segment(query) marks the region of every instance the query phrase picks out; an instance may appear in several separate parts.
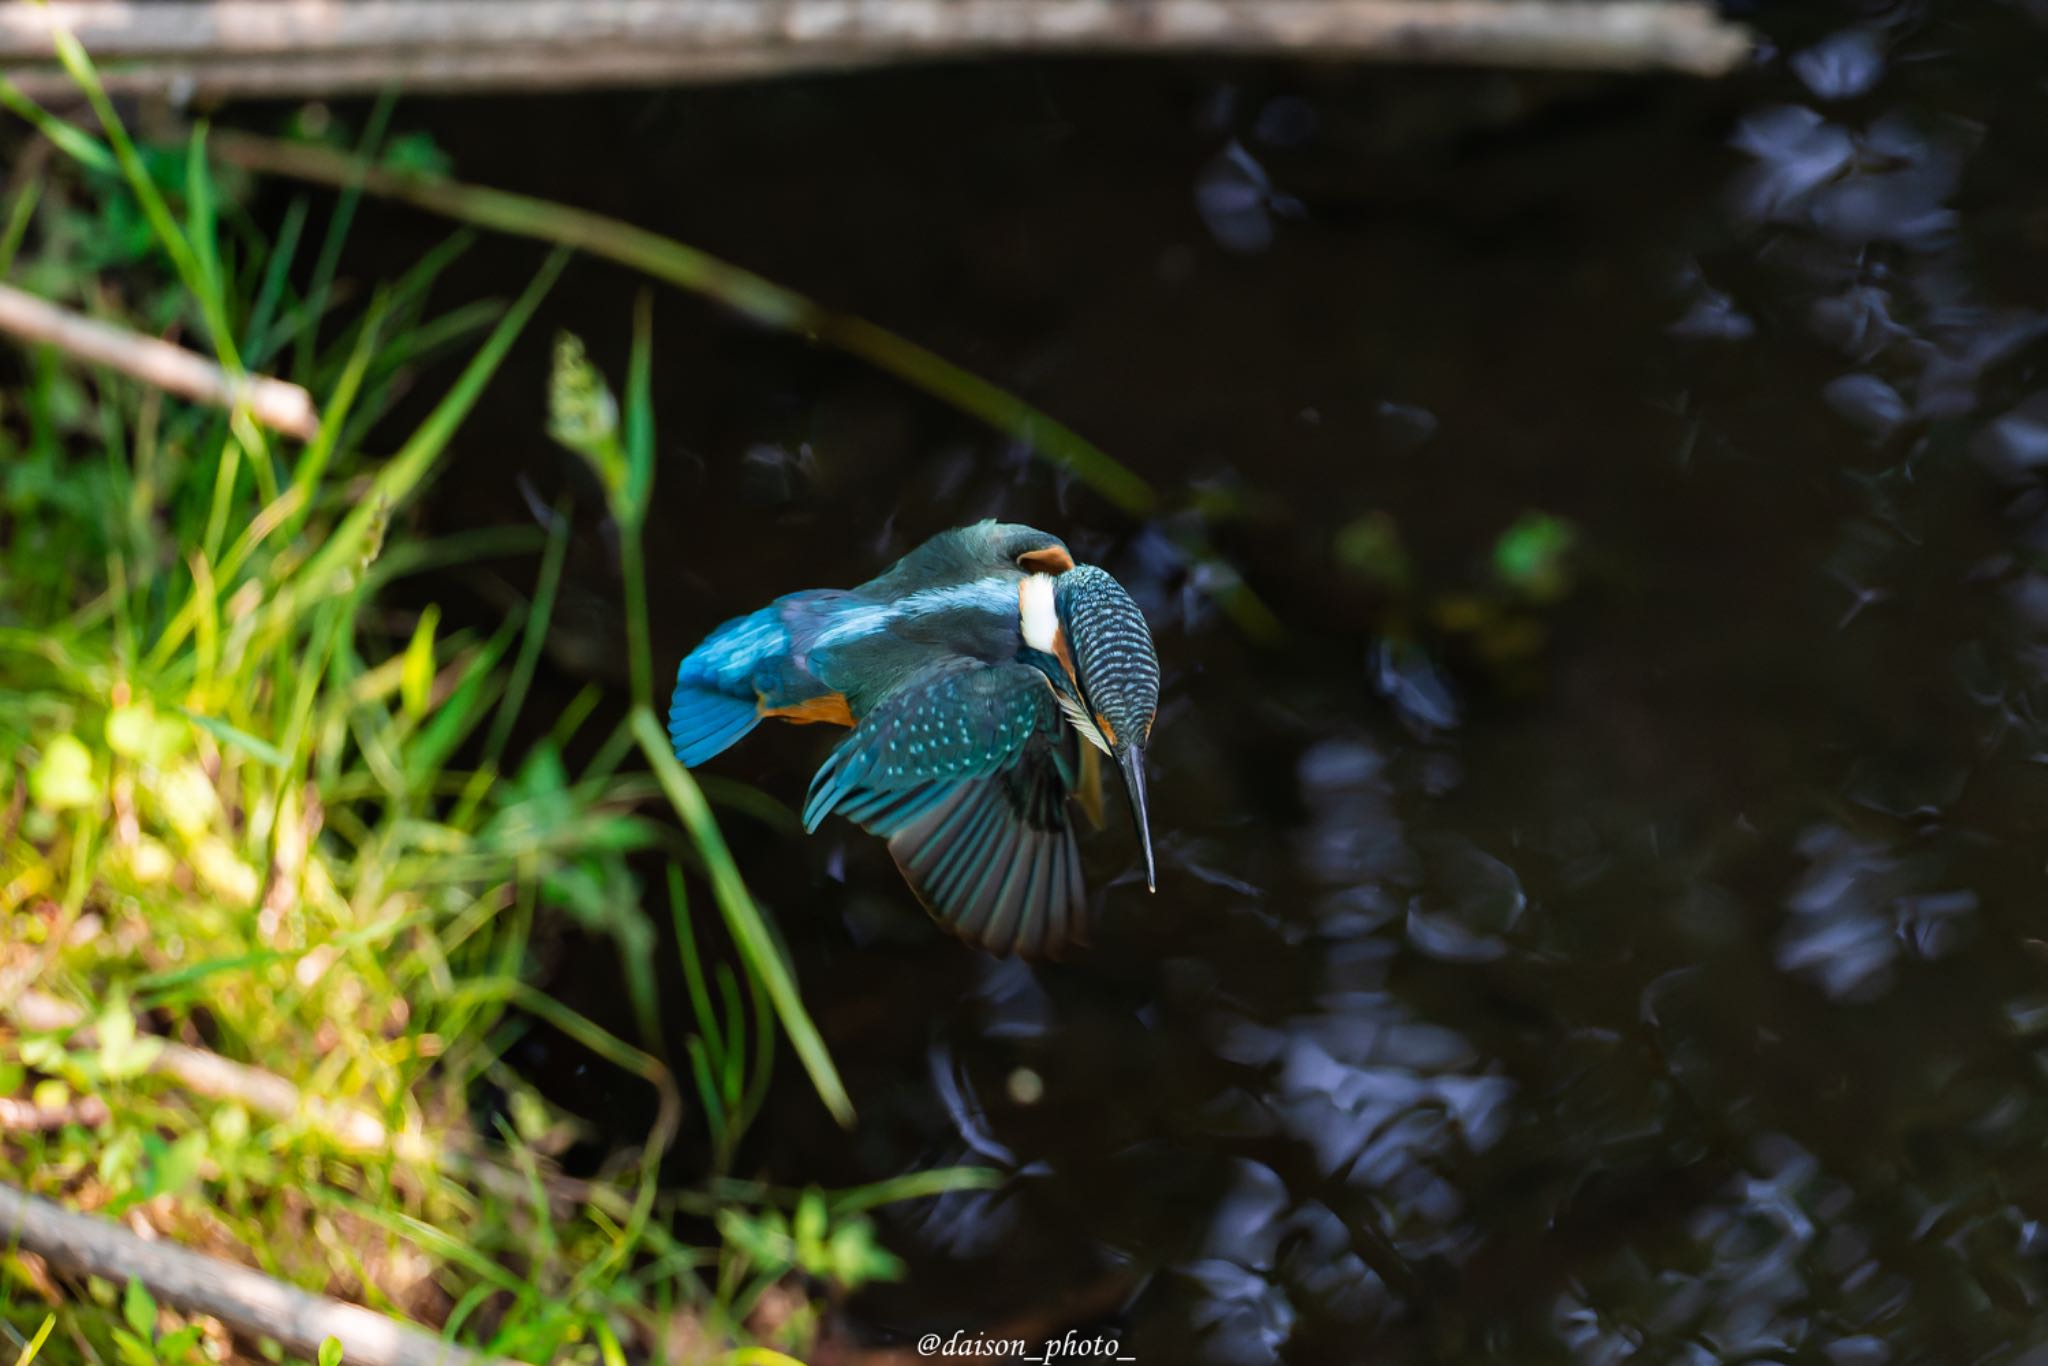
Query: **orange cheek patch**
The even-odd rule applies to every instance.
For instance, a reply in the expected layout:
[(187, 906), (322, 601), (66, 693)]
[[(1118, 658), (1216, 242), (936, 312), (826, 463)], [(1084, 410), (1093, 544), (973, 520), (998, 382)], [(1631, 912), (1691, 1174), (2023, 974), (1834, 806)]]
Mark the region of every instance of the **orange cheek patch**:
[(1094, 715), (1093, 719), (1102, 736), (1113, 746), (1116, 742), (1116, 735), (1113, 728), (1100, 713)]
[(855, 723), (847, 701), (843, 694), (829, 693), (783, 707), (758, 707), (762, 717), (772, 717), (798, 724), (824, 723), (850, 727)]
[(1059, 574), (1073, 569), (1076, 565), (1070, 554), (1063, 547), (1049, 547), (1041, 550), (1028, 552), (1018, 557), (1017, 563), (1020, 568), (1032, 573)]

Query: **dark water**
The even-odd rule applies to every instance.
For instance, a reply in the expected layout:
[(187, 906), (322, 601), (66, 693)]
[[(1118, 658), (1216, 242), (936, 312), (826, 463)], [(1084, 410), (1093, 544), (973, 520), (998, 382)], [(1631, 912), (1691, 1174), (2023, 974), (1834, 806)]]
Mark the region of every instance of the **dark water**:
[[(1889, 1363), (2048, 1360), (2048, 719), (2048, 28), (2022, 4), (1942, 3), (1766, 13), (1777, 50), (1755, 74), (1723, 84), (1244, 65), (1012, 64), (663, 94), (407, 106), (470, 178), (586, 204), (680, 236), (896, 329), (1024, 393), (1154, 481), (1173, 508), (1223, 504), (1212, 535), (1287, 628), (1260, 646), (1221, 617), (1162, 522), (1135, 524), (990, 433), (858, 365), (663, 293), (657, 335), (662, 455), (653, 563), (660, 668), (718, 621), (792, 588), (856, 583), (931, 532), (992, 513), (1052, 529), (1124, 579), (1151, 615), (1167, 679), (1152, 765), (1162, 888), (1145, 896), (1120, 811), (1089, 845), (1097, 947), (1035, 970), (969, 953), (926, 926), (878, 846), (839, 825), (805, 841), (729, 817), (740, 864), (781, 925), (864, 1122), (835, 1132), (791, 1066), (744, 1166), (790, 1182), (853, 1183), (955, 1159), (1010, 1167), (1013, 1184), (884, 1216), (912, 1277), (854, 1302), (853, 1322), (877, 1340), (1001, 1324), (1111, 1324), (1140, 1362), (1584, 1361)], [(474, 423), (432, 518), (439, 529), (526, 519), (517, 477), (548, 499), (576, 478), (542, 434), (540, 337)], [(575, 601), (550, 687), (620, 674), (602, 537), (593, 525), (572, 570)], [(1496, 538), (1532, 510), (1576, 528), (1570, 589), (1551, 604), (1517, 604), (1490, 574)], [(618, 374), (634, 282), (578, 264), (544, 318), (582, 333)], [(761, 734), (713, 767), (795, 802), (828, 737)], [(616, 957), (571, 940), (549, 984), (574, 1006), (618, 1015)], [(1392, 520), (1414, 566), (1405, 589), (1350, 568), (1343, 532), (1372, 512)], [(450, 296), (501, 291), (538, 253), (494, 243), (451, 277)], [(368, 273), (439, 230), (390, 211), (369, 214)], [(624, 1117), (637, 1105), (534, 1051), (572, 1107)]]

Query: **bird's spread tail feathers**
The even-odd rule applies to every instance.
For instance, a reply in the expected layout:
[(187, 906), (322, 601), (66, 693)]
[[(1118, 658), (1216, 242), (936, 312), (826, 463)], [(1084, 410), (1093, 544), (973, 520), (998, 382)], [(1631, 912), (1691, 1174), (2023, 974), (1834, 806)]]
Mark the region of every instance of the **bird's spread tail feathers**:
[(669, 715), (669, 732), (676, 757), (687, 767), (695, 767), (711, 759), (751, 731), (762, 718), (754, 682), (757, 671), (787, 651), (790, 638), (771, 607), (722, 624), (682, 661)]
[(677, 759), (686, 767), (694, 768), (708, 761), (750, 732), (761, 718), (751, 699), (734, 697), (684, 681), (678, 684), (670, 709), (669, 732)]

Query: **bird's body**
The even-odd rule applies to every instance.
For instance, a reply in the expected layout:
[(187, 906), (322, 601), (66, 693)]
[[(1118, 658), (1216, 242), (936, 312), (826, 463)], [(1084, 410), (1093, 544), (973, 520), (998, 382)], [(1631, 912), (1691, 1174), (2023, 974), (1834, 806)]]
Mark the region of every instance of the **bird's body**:
[(1119, 757), (1144, 831), (1142, 755), (1156, 707), (1158, 672), (1141, 613), (1106, 572), (1075, 563), (1060, 540), (1027, 527), (985, 522), (937, 535), (858, 589), (795, 592), (718, 628), (683, 661), (671, 710), (670, 734), (680, 761), (694, 768), (736, 742), (763, 719), (834, 723), (854, 728), (815, 775), (804, 812), (807, 829), (837, 811), (884, 838), (913, 889), (947, 928), (998, 953), (1053, 954), (1082, 937), (1086, 905), (1068, 802), (1082, 780), (1082, 738)]

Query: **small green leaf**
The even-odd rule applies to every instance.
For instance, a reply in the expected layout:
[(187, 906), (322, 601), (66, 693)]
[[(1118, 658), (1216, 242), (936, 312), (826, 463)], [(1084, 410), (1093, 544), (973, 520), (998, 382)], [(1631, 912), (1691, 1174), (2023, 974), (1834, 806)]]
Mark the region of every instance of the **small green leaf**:
[(156, 1353), (161, 1362), (183, 1366), (187, 1363), (206, 1360), (200, 1353), (200, 1347), (204, 1334), (200, 1325), (189, 1324), (171, 1333), (160, 1337), (156, 1345)]
[(404, 711), (410, 717), (417, 719), (425, 714), (429, 706), (435, 671), (434, 643), (440, 612), (438, 604), (430, 604), (422, 612), (418, 624), (405, 653), (401, 677), (401, 695)]
[(800, 1198), (793, 1221), (793, 1234), (798, 1261), (807, 1266), (815, 1265), (822, 1259), (828, 1220), (826, 1206), (822, 1193), (815, 1189), (806, 1189)]
[(98, 1178), (105, 1186), (122, 1191), (122, 1195), (107, 1212), (117, 1215), (139, 1197), (130, 1187), (134, 1176), (143, 1158), (143, 1143), (140, 1135), (133, 1129), (123, 1128), (102, 1145), (94, 1166)]
[(770, 1210), (751, 1216), (740, 1210), (727, 1208), (718, 1212), (716, 1223), (722, 1237), (729, 1246), (745, 1255), (765, 1275), (778, 1275), (794, 1266), (793, 1246), (786, 1222), (778, 1212)]
[(1336, 535), (1334, 547), (1337, 560), (1344, 569), (1375, 587), (1395, 593), (1405, 590), (1412, 580), (1412, 567), (1394, 519), (1385, 511), (1374, 511), (1347, 523)]
[(111, 1332), (120, 1361), (126, 1366), (162, 1366), (149, 1342), (141, 1339), (124, 1328), (113, 1328)]
[(872, 1224), (864, 1218), (854, 1218), (834, 1231), (824, 1264), (814, 1269), (849, 1289), (856, 1289), (870, 1281), (899, 1279), (905, 1270), (902, 1261), (875, 1243)]
[(117, 992), (110, 999), (95, 1024), (99, 1043), (97, 1061), (100, 1075), (107, 1080), (122, 1080), (139, 1075), (152, 1065), (162, 1048), (162, 1041), (152, 1037), (139, 1037), (136, 1022), (125, 995)]
[(157, 1307), (149, 1291), (139, 1279), (131, 1279), (125, 1288), (122, 1306), (122, 1315), (129, 1328), (146, 1342), (154, 1340), (157, 1317)]
[(208, 1151), (206, 1131), (191, 1132), (168, 1146), (153, 1134), (145, 1136), (144, 1147), (147, 1165), (142, 1183), (146, 1197), (178, 1194), (197, 1180)]
[(109, 713), (105, 725), (105, 737), (109, 747), (115, 754), (132, 759), (144, 759), (150, 756), (156, 731), (153, 712), (147, 704), (117, 708)]
[(1533, 511), (1526, 513), (1496, 541), (1493, 566), (1502, 583), (1539, 603), (1552, 603), (1566, 596), (1572, 585), (1571, 556), (1578, 542), (1578, 529), (1568, 520)]
[(94, 780), (92, 754), (76, 736), (65, 733), (53, 737), (45, 746), (41, 756), (29, 774), (29, 788), (31, 795), (40, 808), (53, 811), (84, 807), (96, 801), (100, 792)]
[(319, 1345), (317, 1361), (318, 1366), (341, 1366), (343, 1359), (343, 1345), (337, 1337), (328, 1336)]
[(438, 178), (448, 176), (454, 169), (452, 158), (425, 132), (417, 132), (394, 137), (387, 143), (382, 158), (383, 166), (387, 169), (409, 175)]

